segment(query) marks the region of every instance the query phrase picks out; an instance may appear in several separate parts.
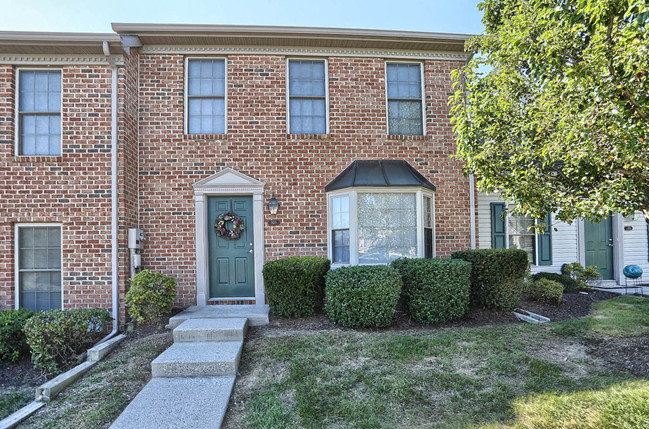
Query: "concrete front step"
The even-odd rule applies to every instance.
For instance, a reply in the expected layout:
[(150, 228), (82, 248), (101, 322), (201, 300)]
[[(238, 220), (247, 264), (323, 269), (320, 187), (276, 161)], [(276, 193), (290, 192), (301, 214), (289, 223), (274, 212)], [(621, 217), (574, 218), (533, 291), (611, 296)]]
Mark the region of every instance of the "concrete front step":
[(186, 320), (195, 319), (209, 319), (232, 318), (244, 318), (248, 319), (248, 326), (256, 326), (267, 325), (269, 322), (269, 305), (207, 305), (205, 306), (192, 306), (175, 316), (171, 317), (167, 326), (168, 329), (174, 329)]
[(236, 376), (242, 348), (243, 341), (228, 341), (221, 342), (176, 343), (172, 345), (151, 362), (152, 372), (152, 377), (202, 377), (225, 376)]
[(193, 342), (232, 341), (243, 341), (246, 335), (248, 322), (246, 318), (225, 318), (221, 319), (190, 319), (185, 321), (173, 330), (174, 343)]
[(179, 378), (153, 378), (130, 403), (110, 428), (115, 429), (151, 429), (174, 428), (188, 428), (205, 429), (220, 428), (225, 414), (229, 399), (235, 380), (235, 376), (225, 377)]

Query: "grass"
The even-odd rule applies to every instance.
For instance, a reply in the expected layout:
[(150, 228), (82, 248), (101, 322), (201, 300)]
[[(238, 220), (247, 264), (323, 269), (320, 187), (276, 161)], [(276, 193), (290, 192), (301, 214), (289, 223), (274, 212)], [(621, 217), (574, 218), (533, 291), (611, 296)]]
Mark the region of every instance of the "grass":
[(104, 360), (91, 369), (86, 375), (64, 391), (46, 407), (23, 423), (20, 428), (96, 428), (109, 427), (131, 400), (150, 379), (150, 361), (170, 345), (172, 340), (170, 330), (165, 332), (138, 339), (121, 345)]
[(586, 352), (585, 340), (602, 335), (646, 335), (647, 300), (625, 297), (597, 304), (593, 316), (568, 323), (537, 326), (515, 325), (431, 332), (411, 331), (403, 333), (337, 331), (281, 336), (252, 335), (245, 347), (242, 364), (243, 376), (238, 379), (226, 428), (312, 428), (335, 427), (374, 428), (465, 428), (478, 427), (511, 428), (525, 427), (570, 428), (649, 427), (649, 381), (607, 369)]
[(27, 404), (32, 401), (34, 396), (33, 389), (23, 391), (19, 391), (3, 392), (0, 396), (0, 420), (1, 420), (10, 415)]

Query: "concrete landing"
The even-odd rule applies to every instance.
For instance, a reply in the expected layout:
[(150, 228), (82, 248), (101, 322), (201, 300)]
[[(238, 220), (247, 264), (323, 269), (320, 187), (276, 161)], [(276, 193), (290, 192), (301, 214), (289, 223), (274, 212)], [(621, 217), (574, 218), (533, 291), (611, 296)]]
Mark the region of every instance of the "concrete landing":
[(243, 342), (238, 340), (228, 342), (207, 342), (185, 343), (174, 343), (166, 350), (151, 362), (152, 377), (201, 377), (224, 376), (235, 376), (238, 368)]
[(185, 321), (173, 330), (174, 343), (189, 342), (237, 341), (243, 341), (246, 335), (248, 322), (245, 318), (222, 318), (218, 319), (190, 319)]
[(249, 326), (256, 326), (267, 325), (269, 322), (269, 305), (208, 305), (206, 306), (193, 306), (174, 316), (169, 320), (168, 329), (173, 329), (177, 327), (183, 322), (190, 319), (207, 319), (230, 318), (247, 318)]
[(149, 429), (184, 428), (207, 429), (220, 428), (234, 383), (235, 377), (196, 378), (153, 378), (127, 407), (110, 428), (115, 429)]

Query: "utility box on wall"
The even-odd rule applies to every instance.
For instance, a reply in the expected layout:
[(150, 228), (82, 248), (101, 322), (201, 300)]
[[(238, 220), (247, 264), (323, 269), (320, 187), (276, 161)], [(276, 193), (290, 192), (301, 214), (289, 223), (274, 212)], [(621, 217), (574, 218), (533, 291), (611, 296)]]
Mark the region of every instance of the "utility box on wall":
[(138, 228), (129, 228), (128, 233), (128, 245), (129, 249), (142, 249), (145, 238), (143, 230)]

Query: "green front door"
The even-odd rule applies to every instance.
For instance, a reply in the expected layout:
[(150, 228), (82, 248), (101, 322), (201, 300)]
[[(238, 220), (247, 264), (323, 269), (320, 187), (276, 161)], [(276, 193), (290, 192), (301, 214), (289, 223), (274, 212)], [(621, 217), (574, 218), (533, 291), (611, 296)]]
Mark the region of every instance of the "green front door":
[(612, 219), (608, 217), (607, 219), (603, 220), (599, 223), (595, 223), (588, 221), (584, 221), (585, 249), (585, 260), (586, 266), (596, 265), (604, 280), (614, 280), (613, 259)]
[[(230, 197), (208, 197), (208, 218), (209, 266), (210, 298), (254, 297), (254, 253), (252, 196), (234, 196)], [(215, 230), (215, 222), (220, 214), (233, 212), (243, 220), (244, 229), (238, 239), (229, 239), (218, 236)], [(229, 221), (225, 228), (232, 231), (232, 225)]]

